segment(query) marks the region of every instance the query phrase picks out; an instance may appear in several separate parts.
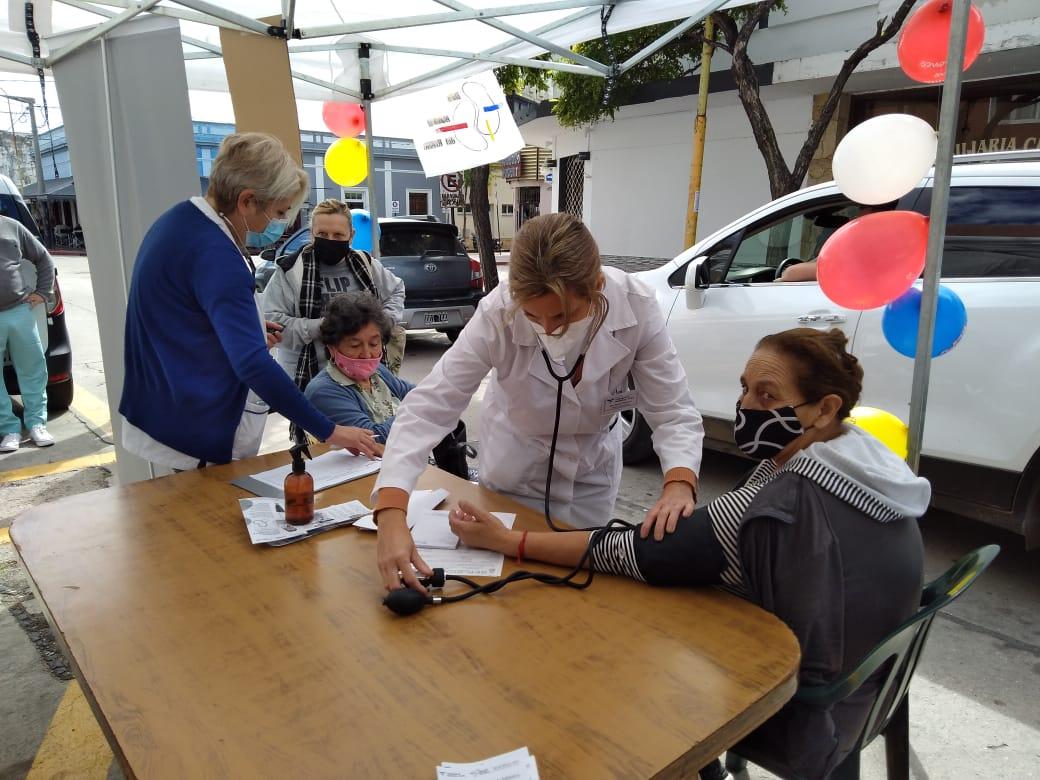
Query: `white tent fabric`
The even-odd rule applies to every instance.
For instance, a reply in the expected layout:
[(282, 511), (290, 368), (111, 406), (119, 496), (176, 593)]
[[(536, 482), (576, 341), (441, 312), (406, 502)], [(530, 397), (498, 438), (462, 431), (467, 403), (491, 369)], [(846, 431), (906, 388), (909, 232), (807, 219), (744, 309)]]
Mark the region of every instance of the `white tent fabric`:
[[(375, 99), (405, 94), (490, 68), (502, 61), (524, 60), (556, 47), (562, 48), (600, 36), (600, 9), (608, 3), (583, 0), (396, 0), (392, 3), (341, 0), (161, 0), (146, 12), (178, 17), (184, 44), (189, 88), (225, 92), (228, 87), (219, 54), (219, 27), (262, 29), (253, 19), (288, 16), (302, 37), (289, 43), (297, 96), (301, 99), (350, 99), (339, 90), (359, 91), (357, 45), (360, 40), (372, 44), (372, 74)], [(149, 4), (135, 0), (36, 0), (34, 7), (44, 61), (106, 20)], [(698, 20), (719, 7), (740, 5), (750, 0), (617, 0), (607, 28), (612, 33), (664, 22), (689, 19)], [(0, 69), (33, 72), (32, 51), (24, 31), (24, 1), (10, 0), (0, 12)], [(604, 63), (578, 63), (591, 74), (605, 75)], [(452, 52), (450, 56), (430, 52)]]

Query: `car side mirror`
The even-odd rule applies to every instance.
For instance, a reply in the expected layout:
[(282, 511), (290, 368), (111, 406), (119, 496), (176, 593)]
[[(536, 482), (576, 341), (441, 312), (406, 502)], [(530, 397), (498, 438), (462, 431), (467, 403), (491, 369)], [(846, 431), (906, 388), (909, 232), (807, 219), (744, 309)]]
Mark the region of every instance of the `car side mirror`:
[(708, 256), (699, 256), (691, 261), (687, 267), (685, 282), (685, 289), (688, 309), (697, 309), (703, 307), (707, 290), (709, 286), (708, 269)]
[(264, 260), (273, 262), (276, 258), (277, 254), (277, 250), (274, 248), (269, 248), (262, 251), (259, 256)]

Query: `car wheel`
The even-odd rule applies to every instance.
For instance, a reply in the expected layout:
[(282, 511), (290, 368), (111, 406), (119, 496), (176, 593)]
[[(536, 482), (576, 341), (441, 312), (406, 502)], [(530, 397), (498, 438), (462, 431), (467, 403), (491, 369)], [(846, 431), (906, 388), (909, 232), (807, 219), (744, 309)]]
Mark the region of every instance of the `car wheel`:
[(652, 431), (643, 417), (635, 410), (627, 410), (620, 413), (620, 424), (622, 428), (622, 449), (623, 463), (627, 465), (637, 464), (645, 461), (653, 454)]
[(438, 332), (442, 333), (447, 336), (450, 342), (454, 344), (458, 338), (461, 333), (462, 328), (448, 328), (444, 329), (438, 329)]
[(71, 379), (47, 386), (47, 406), (49, 411), (56, 412), (60, 412), (67, 411), (72, 403), (74, 395), (74, 384)]

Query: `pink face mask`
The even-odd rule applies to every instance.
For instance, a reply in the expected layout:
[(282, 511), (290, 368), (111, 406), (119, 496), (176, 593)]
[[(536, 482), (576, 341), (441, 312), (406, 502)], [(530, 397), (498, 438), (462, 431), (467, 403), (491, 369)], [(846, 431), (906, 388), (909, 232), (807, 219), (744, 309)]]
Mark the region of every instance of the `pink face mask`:
[(344, 375), (355, 381), (366, 381), (376, 372), (381, 361), (379, 358), (364, 359), (360, 358), (351, 358), (343, 355), (330, 346), (330, 352), (337, 367)]

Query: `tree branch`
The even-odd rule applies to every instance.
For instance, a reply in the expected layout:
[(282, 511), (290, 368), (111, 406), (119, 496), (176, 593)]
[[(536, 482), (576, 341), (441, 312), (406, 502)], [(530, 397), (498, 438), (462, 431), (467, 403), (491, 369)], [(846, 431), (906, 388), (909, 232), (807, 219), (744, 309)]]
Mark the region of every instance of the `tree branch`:
[(883, 18), (878, 21), (875, 35), (860, 45), (844, 62), (832, 85), (818, 118), (812, 125), (800, 151), (791, 174), (794, 186), (800, 186), (807, 173), (813, 157), (836, 110), (847, 82), (860, 63), (872, 52), (892, 39), (898, 31), (914, 5), (916, 0), (904, 0), (890, 20)]
[(757, 144), (765, 159), (771, 192), (774, 198), (791, 191), (791, 173), (780, 149), (775, 132), (760, 94), (760, 85), (752, 62), (747, 52), (747, 45), (752, 33), (776, 4), (776, 0), (767, 0), (758, 4), (738, 31), (736, 23), (728, 14), (718, 13), (719, 28), (731, 49), (732, 62), (731, 67), (741, 101), (749, 120)]

